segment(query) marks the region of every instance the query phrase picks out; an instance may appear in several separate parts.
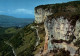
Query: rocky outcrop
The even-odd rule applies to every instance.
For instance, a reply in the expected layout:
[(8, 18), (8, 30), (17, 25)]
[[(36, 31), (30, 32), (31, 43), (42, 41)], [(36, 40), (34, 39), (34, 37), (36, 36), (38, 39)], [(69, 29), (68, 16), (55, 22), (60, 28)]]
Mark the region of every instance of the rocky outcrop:
[[(66, 6), (64, 3), (65, 6), (62, 6), (64, 4), (59, 5), (42, 5), (35, 8), (35, 23), (39, 24), (40, 23), (44, 23), (45, 33), (46, 33), (45, 37), (44, 50), (42, 54), (47, 56), (49, 52), (53, 51), (54, 54), (54, 51), (52, 50), (58, 50), (63, 48), (67, 51), (69, 51), (71, 56), (74, 56), (75, 54), (79, 54), (79, 50), (77, 53), (77, 51), (79, 48), (79, 46), (75, 46), (74, 44), (80, 37), (80, 14), (78, 13), (79, 9), (78, 11), (76, 10), (80, 8), (77, 7), (80, 5), (80, 2), (78, 5), (76, 1), (75, 5), (77, 6), (76, 8), (73, 4), (74, 2), (70, 3), (69, 2)], [(57, 7), (55, 8), (53, 10), (53, 7)], [(71, 4), (73, 5), (68, 5), (70, 4)]]
[(35, 22), (37, 23), (41, 23), (45, 21), (43, 20), (45, 20), (47, 16), (52, 14), (51, 11), (46, 9), (44, 11), (42, 8), (38, 8), (40, 9), (35, 10)]

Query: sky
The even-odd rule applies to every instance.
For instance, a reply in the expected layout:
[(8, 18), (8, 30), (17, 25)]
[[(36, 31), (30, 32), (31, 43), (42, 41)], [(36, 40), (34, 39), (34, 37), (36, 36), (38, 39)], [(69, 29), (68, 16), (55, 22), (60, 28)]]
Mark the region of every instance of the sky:
[(52, 4), (58, 3), (62, 3), (65, 2), (63, 3), (71, 1), (76, 1), (74, 0), (0, 0), (0, 15), (4, 15), (13, 16), (19, 18), (34, 18), (34, 8), (39, 5)]

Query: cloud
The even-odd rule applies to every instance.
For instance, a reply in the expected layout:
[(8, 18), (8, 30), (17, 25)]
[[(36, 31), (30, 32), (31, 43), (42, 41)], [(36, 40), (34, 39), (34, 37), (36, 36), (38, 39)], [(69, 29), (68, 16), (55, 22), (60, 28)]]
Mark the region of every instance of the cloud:
[(28, 9), (17, 9), (12, 12), (16, 13), (20, 14), (18, 13), (23, 14), (33, 14), (33, 11)]
[(25, 9), (7, 9), (9, 10), (1, 11), (0, 9), (0, 14), (4, 15), (8, 15), (16, 17), (29, 17), (27, 18), (32, 17), (34, 16), (34, 11), (33, 10)]

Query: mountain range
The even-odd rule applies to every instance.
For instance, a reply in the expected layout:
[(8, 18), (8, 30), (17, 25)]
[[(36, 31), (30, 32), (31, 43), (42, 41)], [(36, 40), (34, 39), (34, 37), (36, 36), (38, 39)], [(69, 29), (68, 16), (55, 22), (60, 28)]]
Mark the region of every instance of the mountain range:
[(33, 22), (35, 20), (32, 18), (17, 18), (10, 16), (4, 15), (0, 15), (0, 27), (13, 27), (11, 26), (20, 27), (24, 27), (24, 26), (29, 24)]

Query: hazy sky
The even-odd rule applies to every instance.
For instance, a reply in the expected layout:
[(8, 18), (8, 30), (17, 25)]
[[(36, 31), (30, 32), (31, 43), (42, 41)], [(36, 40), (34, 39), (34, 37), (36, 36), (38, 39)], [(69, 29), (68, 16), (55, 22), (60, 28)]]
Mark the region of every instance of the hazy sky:
[(34, 8), (39, 5), (40, 5), (44, 4), (42, 5), (46, 4), (50, 4), (61, 3), (71, 1), (75, 1), (73, 0), (0, 0), (0, 15), (7, 15), (16, 17), (21, 18), (19, 17), (24, 18), (34, 18)]

